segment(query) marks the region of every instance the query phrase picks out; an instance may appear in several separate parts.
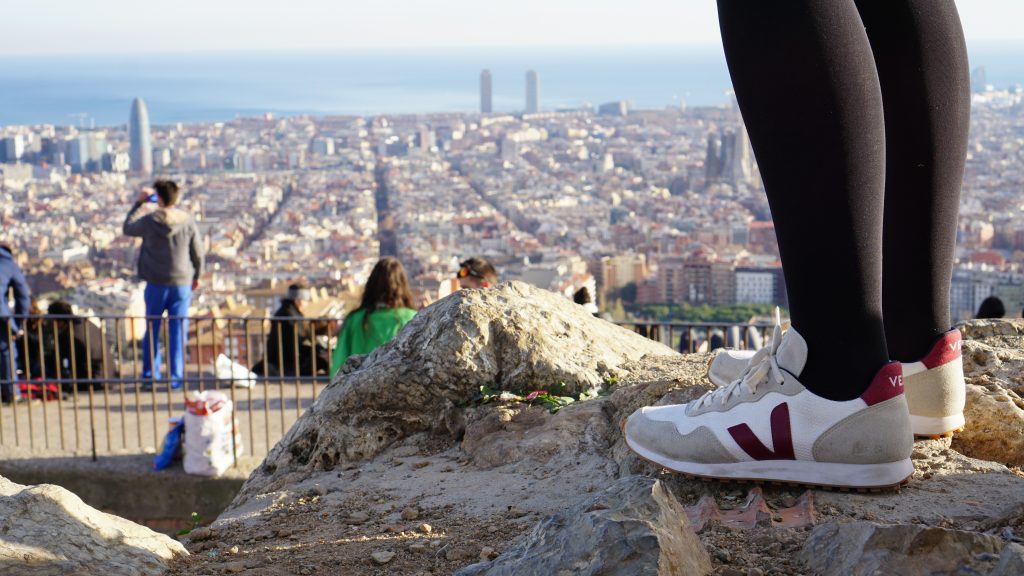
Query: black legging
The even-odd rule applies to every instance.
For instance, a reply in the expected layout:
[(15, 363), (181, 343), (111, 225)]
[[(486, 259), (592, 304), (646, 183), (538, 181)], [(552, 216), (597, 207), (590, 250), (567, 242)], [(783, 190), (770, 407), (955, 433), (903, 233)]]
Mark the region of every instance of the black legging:
[(809, 344), (808, 362), (799, 379), (815, 393), (838, 401), (860, 396), (879, 368), (890, 358), (906, 361), (919, 360), (949, 327), (949, 288), (969, 120), (969, 73), (962, 29), (953, 0), (786, 0), (776, 1), (718, 0), (722, 37), (736, 95), (754, 150), (774, 218), (794, 325)]

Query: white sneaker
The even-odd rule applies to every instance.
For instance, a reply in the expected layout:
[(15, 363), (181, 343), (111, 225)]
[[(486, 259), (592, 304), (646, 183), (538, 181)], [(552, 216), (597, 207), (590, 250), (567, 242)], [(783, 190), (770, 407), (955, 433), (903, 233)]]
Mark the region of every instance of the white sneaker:
[(688, 404), (640, 408), (626, 420), (623, 430), (627, 445), (642, 458), (674, 471), (688, 475), (726, 479), (791, 482), (801, 484), (866, 489), (892, 487), (902, 484), (914, 471), (910, 458), (913, 440), (900, 363), (893, 362), (882, 367), (865, 393), (851, 401), (832, 401), (811, 393), (796, 378), (806, 364), (807, 346), (801, 335), (792, 327), (783, 336), (779, 325), (770, 346), (757, 352), (743, 377)]
[[(942, 336), (927, 356), (917, 362), (903, 363), (904, 382), (911, 419), (912, 430), (915, 436), (934, 438), (951, 435), (963, 429), (965, 422), (963, 413), (966, 397), (966, 392), (961, 353), (961, 333), (954, 328)], [(707, 375), (710, 381), (718, 386), (723, 387), (742, 377), (756, 352), (744, 350), (723, 350), (709, 362)]]

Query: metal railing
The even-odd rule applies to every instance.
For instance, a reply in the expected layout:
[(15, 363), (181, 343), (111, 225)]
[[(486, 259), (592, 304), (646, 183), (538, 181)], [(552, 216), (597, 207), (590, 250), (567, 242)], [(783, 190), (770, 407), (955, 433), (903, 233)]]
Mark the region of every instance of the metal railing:
[[(54, 451), (96, 455), (156, 451), (167, 429), (169, 417), (184, 414), (186, 394), (207, 390), (222, 390), (232, 401), (237, 428), (246, 454), (265, 454), (330, 381), (330, 362), (339, 321), (332, 318), (215, 317), (168, 318), (40, 315), (14, 318), (21, 329), (11, 334), (6, 323), (0, 326), (0, 348), (16, 371), (15, 382), (0, 372), (0, 388), (7, 403), (0, 404), (0, 446), (27, 449), (34, 453)], [(171, 357), (169, 337), (176, 333), (180, 336), (181, 364)], [(221, 355), (245, 369), (226, 370), (223, 357), (219, 374), (216, 363)], [(187, 322), (187, 330), (170, 330), (174, 322)], [(145, 338), (148, 321), (158, 338)]]
[[(0, 325), (0, 340), (9, 337), (6, 353), (9, 364), (18, 367), (14, 384), (0, 373), (0, 388), (21, 392), (22, 400), (0, 405), (0, 446), (27, 449), (33, 453), (100, 455), (157, 451), (168, 428), (168, 418), (185, 413), (186, 394), (207, 390), (221, 390), (230, 398), (245, 454), (265, 455), (330, 381), (330, 362), (339, 321), (333, 318), (213, 317), (168, 318), (38, 315), (15, 318), (22, 330), (7, 337), (7, 325)], [(769, 337), (772, 324), (697, 323), (629, 321), (618, 324), (686, 354), (718, 347), (756, 348)], [(170, 374), (173, 363), (168, 344), (172, 333), (180, 334), (183, 356), (180, 374)], [(217, 371), (217, 358), (222, 355), (245, 369), (239, 370)], [(148, 321), (160, 338), (145, 339)], [(170, 330), (172, 323), (187, 320), (186, 330)]]
[(722, 322), (678, 322), (637, 320), (635, 321), (621, 321), (617, 324), (655, 341), (662, 343), (681, 353), (709, 352), (721, 348), (756, 349), (767, 343), (774, 326), (771, 322), (738, 323)]

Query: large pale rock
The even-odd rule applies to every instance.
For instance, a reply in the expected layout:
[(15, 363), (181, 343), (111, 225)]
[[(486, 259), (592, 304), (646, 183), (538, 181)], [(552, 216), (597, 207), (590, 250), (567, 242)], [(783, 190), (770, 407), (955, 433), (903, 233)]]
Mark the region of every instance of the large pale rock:
[(519, 392), (560, 389), (567, 396), (598, 388), (622, 374), (622, 366), (645, 356), (678, 357), (673, 350), (595, 317), (562, 296), (515, 282), (487, 290), (460, 291), (421, 311), (395, 338), (363, 359), (354, 359), (288, 432), (249, 479), (235, 501), (235, 506), (257, 494), (288, 485), (316, 470), (329, 470), (341, 462), (371, 458), (398, 440), (419, 432), (432, 431), (458, 435), (464, 431), (461, 406), (476, 396), (483, 385)]
[(803, 547), (800, 557), (811, 573), (821, 576), (866, 576), (878, 574), (898, 574), (908, 576), (947, 574), (979, 561), (978, 555), (998, 553), (1005, 543), (998, 537), (971, 532), (911, 525), (882, 525), (866, 522), (823, 524), (814, 529)]
[(953, 448), (971, 457), (999, 462), (1014, 466), (1024, 465), (1024, 400), (1019, 395), (1024, 392), (1024, 320), (974, 320), (961, 325), (960, 329), (965, 338), (963, 349), (964, 372), (967, 385), (967, 400), (965, 410), (966, 425), (964, 431), (955, 436)]
[(597, 496), (541, 521), (526, 538), (492, 561), (472, 565), (457, 572), (455, 576), (511, 576), (519, 574), (556, 574), (624, 576), (631, 575), (669, 576), (682, 574), (699, 576), (711, 572), (710, 557), (689, 524), (684, 510), (662, 483), (650, 478), (633, 476), (621, 479)]
[(964, 370), (969, 383), (984, 385), (987, 383), (972, 380), (983, 376), (990, 381), (997, 382), (1003, 387), (1019, 394), (1024, 393), (1024, 319), (1013, 320), (974, 320), (961, 325), (960, 329), (965, 339), (963, 347)]
[(997, 382), (986, 376), (976, 376), (971, 378), (971, 382), (986, 382), (984, 386), (976, 384), (967, 384), (967, 404), (965, 408), (966, 425), (963, 431), (954, 437), (953, 447), (962, 453), (981, 459), (1004, 463), (1013, 466), (1024, 466), (1024, 410), (1020, 405), (1024, 403), (1016, 393), (1004, 388)]
[(169, 562), (178, 555), (187, 555), (185, 548), (175, 540), (129, 521), (91, 508), (70, 491), (55, 485), (23, 486), (0, 477), (0, 574), (15, 574), (25, 576), (62, 574), (119, 576), (160, 574), (165, 571)]
[(1024, 319), (1013, 318), (1011, 319), (988, 319), (972, 320), (962, 323), (958, 326), (964, 338), (971, 341), (982, 342), (993, 346), (1005, 348), (1019, 348), (1024, 340)]

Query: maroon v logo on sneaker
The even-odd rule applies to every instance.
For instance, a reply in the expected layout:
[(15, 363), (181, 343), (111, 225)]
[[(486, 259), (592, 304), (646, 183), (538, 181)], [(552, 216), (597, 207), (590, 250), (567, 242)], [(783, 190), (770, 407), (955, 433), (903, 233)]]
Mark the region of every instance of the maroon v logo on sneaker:
[(774, 451), (770, 450), (760, 441), (747, 424), (741, 424), (728, 428), (729, 433), (736, 442), (748, 455), (756, 460), (795, 460), (791, 431), (790, 417), (787, 403), (781, 403), (772, 410), (770, 417), (770, 424)]

